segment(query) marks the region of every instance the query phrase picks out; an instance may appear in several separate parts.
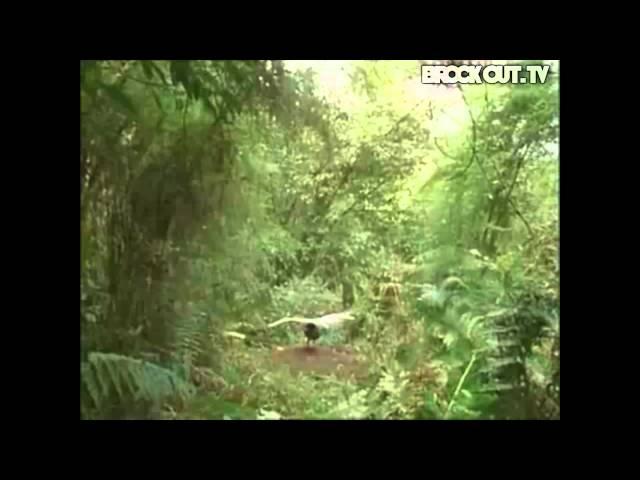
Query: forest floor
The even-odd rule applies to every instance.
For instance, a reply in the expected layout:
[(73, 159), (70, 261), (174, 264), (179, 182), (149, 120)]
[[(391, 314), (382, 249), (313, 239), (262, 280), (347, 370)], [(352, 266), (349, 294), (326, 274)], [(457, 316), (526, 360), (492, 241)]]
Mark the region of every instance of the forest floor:
[(359, 356), (349, 347), (329, 346), (294, 346), (290, 347), (274, 347), (271, 358), (276, 365), (287, 365), (292, 373), (303, 373), (325, 375), (333, 373), (339, 378), (361, 378), (367, 374), (367, 366), (363, 359)]
[(341, 385), (348, 389), (352, 389), (366, 380), (369, 373), (369, 362), (351, 347), (339, 345), (318, 345), (308, 346), (298, 345), (275, 346), (265, 350), (238, 348), (230, 362), (236, 366), (239, 376), (227, 378), (225, 387), (222, 392), (204, 391), (189, 402), (189, 407), (174, 418), (183, 419), (226, 419), (230, 420), (253, 419), (260, 415), (264, 404), (277, 397), (282, 402), (299, 413), (295, 418), (302, 418), (302, 412), (312, 403), (314, 398)]

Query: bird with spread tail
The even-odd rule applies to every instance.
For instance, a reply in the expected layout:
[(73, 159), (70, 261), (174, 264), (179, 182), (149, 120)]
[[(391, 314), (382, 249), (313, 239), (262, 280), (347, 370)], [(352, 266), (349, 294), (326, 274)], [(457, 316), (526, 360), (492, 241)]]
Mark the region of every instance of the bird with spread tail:
[(335, 328), (339, 328), (344, 322), (355, 319), (351, 311), (347, 311), (337, 313), (325, 315), (317, 318), (291, 317), (286, 317), (268, 325), (268, 328), (272, 328), (286, 323), (295, 322), (303, 325), (303, 330), (306, 340), (307, 346), (319, 339), (323, 330)]

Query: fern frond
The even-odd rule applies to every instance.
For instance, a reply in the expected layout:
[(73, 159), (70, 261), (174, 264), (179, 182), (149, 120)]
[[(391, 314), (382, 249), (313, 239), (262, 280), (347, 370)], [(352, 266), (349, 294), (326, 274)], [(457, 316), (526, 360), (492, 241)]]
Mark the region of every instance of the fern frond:
[(211, 346), (210, 337), (211, 333), (207, 317), (198, 314), (177, 318), (175, 325), (175, 343), (174, 345), (177, 358), (189, 366), (193, 366), (199, 364), (198, 359), (202, 357)]
[[(156, 405), (168, 400), (187, 399), (195, 393), (195, 386), (177, 376), (174, 372), (149, 362), (117, 354), (93, 352), (89, 354), (88, 359), (81, 367), (81, 380), (93, 403), (92, 407), (100, 411), (108, 400), (116, 400), (122, 404), (132, 400), (144, 400)], [(88, 405), (83, 405), (83, 409), (87, 409)]]
[(81, 366), (81, 378), (86, 388), (88, 393), (96, 408), (100, 409), (102, 405), (101, 399), (103, 398), (98, 388), (96, 377), (91, 370), (91, 366), (87, 363), (83, 363)]

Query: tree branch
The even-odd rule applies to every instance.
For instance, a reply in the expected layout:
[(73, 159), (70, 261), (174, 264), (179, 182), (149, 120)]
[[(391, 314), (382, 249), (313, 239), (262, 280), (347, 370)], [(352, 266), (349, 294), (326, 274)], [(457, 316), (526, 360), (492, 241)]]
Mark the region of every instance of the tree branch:
[(438, 140), (437, 138), (434, 138), (434, 141), (435, 145), (437, 148), (445, 157), (456, 161), (460, 161), (462, 159), (458, 158), (457, 158), (447, 152), (445, 152), (443, 148), (439, 145)]
[[(519, 160), (517, 168), (511, 183), (505, 196), (506, 200), (512, 208), (516, 214), (523, 222), (530, 236), (533, 237), (534, 233), (529, 223), (517, 207), (511, 195), (521, 167), (529, 151), (530, 143), (525, 144), (524, 142), (517, 146), (513, 153), (510, 157), (510, 161), (514, 160), (518, 151), (523, 146), (525, 146), (525, 150)], [(504, 184), (497, 178), (497, 180), (501, 190), (507, 190)], [(493, 166), (496, 173), (496, 177), (499, 177), (499, 171), (496, 164), (492, 163)]]
[(515, 204), (515, 203), (511, 197), (508, 197), (508, 201), (511, 206), (516, 214), (522, 221), (527, 229), (528, 233), (529, 233), (530, 239), (534, 237), (534, 233), (529, 223), (519, 210)]

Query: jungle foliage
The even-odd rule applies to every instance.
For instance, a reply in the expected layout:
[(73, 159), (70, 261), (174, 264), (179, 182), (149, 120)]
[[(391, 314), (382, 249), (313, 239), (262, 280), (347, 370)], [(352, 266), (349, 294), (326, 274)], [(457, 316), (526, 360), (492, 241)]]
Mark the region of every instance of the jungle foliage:
[[(309, 62), (263, 61), (81, 61), (81, 406), (84, 419), (335, 419), (559, 419), (559, 223), (558, 208), (559, 80), (556, 68), (544, 84), (430, 86), (419, 84), (420, 61)], [(344, 310), (352, 310), (354, 320), (320, 335), (317, 348), (348, 347), (361, 366), (356, 379), (339, 373), (298, 373), (273, 359), (275, 353), (302, 343), (305, 337), (295, 323), (269, 329), (268, 324), (283, 317), (313, 318)]]

